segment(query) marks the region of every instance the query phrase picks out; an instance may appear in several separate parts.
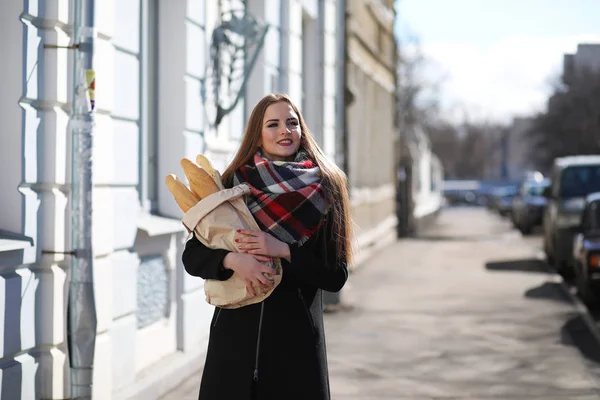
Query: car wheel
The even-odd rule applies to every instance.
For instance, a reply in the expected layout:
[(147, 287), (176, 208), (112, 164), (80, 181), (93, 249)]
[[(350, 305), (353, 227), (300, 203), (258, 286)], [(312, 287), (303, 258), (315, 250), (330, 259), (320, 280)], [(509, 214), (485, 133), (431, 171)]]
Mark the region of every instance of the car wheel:
[(527, 235), (531, 234), (532, 230), (532, 227), (529, 225), (525, 225), (521, 224), (520, 226), (519, 224), (519, 229), (523, 235)]
[(569, 265), (568, 261), (562, 260), (561, 261), (555, 260), (555, 263), (557, 263), (556, 268), (557, 273), (568, 283), (572, 283), (575, 277), (575, 275), (572, 266)]
[(546, 256), (546, 260), (547, 262), (550, 266), (554, 266), (555, 260), (553, 255), (549, 249), (547, 244), (545, 242), (544, 244), (544, 251)]

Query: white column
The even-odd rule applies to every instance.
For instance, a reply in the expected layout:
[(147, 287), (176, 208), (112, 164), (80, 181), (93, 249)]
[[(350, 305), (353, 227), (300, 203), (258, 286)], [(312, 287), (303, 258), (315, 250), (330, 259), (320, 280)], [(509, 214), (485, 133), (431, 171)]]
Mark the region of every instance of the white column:
[[(11, 62), (0, 62), (0, 85), (3, 89), (0, 93), (0, 120), (3, 124), (0, 128), (0, 135), (2, 143), (0, 147), (0, 186), (8, 189), (3, 192), (0, 200), (2, 209), (11, 211), (0, 213), (0, 229), (15, 232), (21, 232), (23, 215), (22, 202), (22, 196), (17, 189), (21, 180), (21, 170), (15, 166), (21, 166), (23, 154), (22, 143), (22, 123), (23, 111), (19, 106), (19, 99), (23, 94), (23, 83), (33, 65), (23, 58), (23, 36), (30, 30), (34, 32), (33, 38), (37, 30), (32, 26), (25, 27), (19, 20), (19, 16), (23, 10), (23, 3), (12, 1), (2, 5), (2, 11), (0, 15), (0, 33), (2, 37), (2, 47), (3, 59)], [(35, 73), (33, 79), (37, 82)]]
[[(3, 6), (0, 15), (0, 33), (4, 39), (2, 49), (3, 56), (7, 61), (0, 66), (0, 84), (3, 88), (0, 98), (1, 141), (0, 152), (0, 183), (6, 189), (0, 197), (0, 207), (6, 211), (0, 217), (0, 229), (29, 236), (34, 239), (34, 246), (0, 261), (4, 268), (0, 277), (0, 298), (7, 301), (0, 302), (0, 314), (8, 318), (0, 330), (0, 374), (9, 377), (14, 373), (15, 380), (4, 378), (3, 394), (17, 398), (32, 398), (36, 395), (46, 398), (65, 398), (64, 383), (65, 372), (62, 368), (65, 360), (64, 303), (65, 272), (57, 263), (64, 260), (64, 256), (41, 257), (40, 250), (64, 251), (66, 198), (62, 190), (66, 175), (66, 116), (62, 109), (66, 102), (67, 78), (66, 65), (68, 52), (61, 50), (40, 50), (43, 44), (67, 45), (69, 41), (65, 32), (58, 27), (43, 25), (39, 30), (32, 21), (58, 21), (68, 23), (68, 1), (53, 0), (45, 3), (44, 15), (40, 15), (37, 2), (31, 0), (23, 10), (23, 2), (9, 2)], [(34, 268), (18, 268), (20, 263), (33, 264)], [(36, 389), (36, 375), (44, 378)]]

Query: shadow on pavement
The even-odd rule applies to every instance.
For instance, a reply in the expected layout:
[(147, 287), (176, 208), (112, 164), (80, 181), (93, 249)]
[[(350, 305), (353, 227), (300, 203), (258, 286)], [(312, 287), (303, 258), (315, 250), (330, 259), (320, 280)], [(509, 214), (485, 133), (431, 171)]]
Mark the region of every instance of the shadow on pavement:
[(545, 263), (539, 259), (531, 258), (532, 259), (512, 260), (508, 260), (488, 262), (485, 265), (486, 269), (493, 271), (512, 271), (527, 272), (544, 273), (548, 273)]
[(561, 284), (554, 282), (545, 282), (539, 286), (528, 289), (524, 294), (526, 298), (535, 299), (549, 300), (566, 303), (571, 303), (571, 299), (567, 298), (561, 288)]
[(510, 234), (510, 231), (503, 231), (498, 233), (484, 234), (468, 234), (464, 235), (448, 234), (449, 235), (429, 234), (425, 233), (416, 235), (408, 238), (410, 239), (425, 241), (447, 241), (452, 242), (461, 241), (476, 242), (496, 240), (500, 237), (505, 234)]
[(453, 235), (445, 235), (423, 234), (419, 234), (409, 238), (409, 239), (424, 241), (468, 241), (473, 240), (474, 237), (465, 235), (461, 236)]
[(600, 344), (598, 341), (590, 331), (582, 316), (580, 315), (575, 315), (568, 320), (567, 320), (561, 329), (561, 342), (564, 344), (573, 346), (577, 348), (585, 358), (597, 364), (600, 364)]
[[(594, 370), (600, 374), (600, 343), (590, 329), (583, 316), (578, 313), (571, 315), (561, 328), (560, 333), (560, 337), (561, 343), (570, 346), (576, 347), (585, 358), (590, 362), (594, 364)], [(516, 271), (532, 273), (542, 273), (547, 274), (551, 272), (546, 262), (535, 258), (529, 259), (492, 261), (485, 264), (486, 269), (492, 271)], [(572, 303), (572, 299), (567, 295), (559, 282), (544, 282), (538, 286), (530, 288), (524, 292), (524, 296), (529, 299), (542, 300), (547, 300), (565, 303)], [(600, 310), (588, 310), (592, 319), (597, 323), (600, 322)]]

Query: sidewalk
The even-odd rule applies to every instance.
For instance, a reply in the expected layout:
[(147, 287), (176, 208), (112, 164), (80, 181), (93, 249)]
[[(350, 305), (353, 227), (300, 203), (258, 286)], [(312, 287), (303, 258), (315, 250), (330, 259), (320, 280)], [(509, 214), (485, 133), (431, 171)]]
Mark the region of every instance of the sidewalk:
[(594, 369), (597, 365), (583, 357), (573, 341), (578, 317), (573, 306), (541, 262), (535, 259), (539, 238), (525, 240), (509, 231), (506, 224), (481, 210), (451, 210), (442, 215), (439, 225), (429, 240), (405, 240), (390, 246), (353, 275), (347, 295), (354, 308), (347, 312), (329, 315), (326, 321), (332, 400), (416, 399), (562, 399), (599, 399), (599, 383)]

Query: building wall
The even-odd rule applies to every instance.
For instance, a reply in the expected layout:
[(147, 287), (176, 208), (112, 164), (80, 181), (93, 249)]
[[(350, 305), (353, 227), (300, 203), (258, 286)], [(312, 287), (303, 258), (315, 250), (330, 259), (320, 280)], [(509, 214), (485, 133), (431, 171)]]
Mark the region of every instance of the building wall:
[(587, 68), (593, 70), (600, 70), (600, 45), (596, 44), (578, 44), (574, 59), (576, 69)]
[(65, 374), (65, 321), (62, 315), (65, 300), (66, 260), (65, 255), (43, 254), (42, 251), (65, 252), (65, 242), (67, 165), (65, 157), (67, 115), (64, 108), (67, 102), (66, 79), (67, 53), (42, 51), (42, 43), (68, 44), (68, 36), (59, 24), (68, 20), (65, 1), (47, 1), (43, 12), (52, 22), (43, 23), (39, 20), (41, 7), (35, 2), (12, 2), (3, 4), (0, 19), (3, 59), (11, 61), (2, 63), (0, 79), (3, 89), (0, 95), (0, 142), (0, 157), (1, 161), (0, 182), (3, 186), (0, 202), (3, 211), (0, 216), (0, 313), (2, 322), (0, 336), (0, 397), (32, 399), (42, 392), (45, 397), (60, 398), (63, 391), (63, 378)]
[(271, 24), (264, 47), (250, 76), (247, 89), (245, 114), (247, 119), (256, 103), (267, 93), (286, 92), (301, 110), (309, 128), (328, 156), (333, 159), (335, 152), (335, 134), (336, 68), (337, 64), (336, 53), (337, 36), (336, 19), (336, 0), (248, 0), (247, 9), (257, 17)]
[[(179, 259), (187, 236), (180, 222), (182, 214), (163, 182), (166, 174), (175, 173), (184, 180), (179, 159), (205, 152), (221, 171), (234, 154), (253, 105), (267, 92), (287, 91), (306, 114), (310, 126), (330, 157), (335, 154), (335, 108), (336, 50), (336, 0), (247, 0), (248, 11), (272, 25), (241, 102), (215, 131), (208, 126), (199, 89), (205, 74), (210, 35), (222, 11), (244, 9), (242, 0), (108, 0), (96, 1), (95, 41), (96, 105), (93, 150), (92, 232), (94, 259), (94, 287), (98, 320), (93, 378), (95, 399), (146, 398), (171, 388), (191, 370), (201, 368), (213, 308), (204, 301), (203, 280), (186, 274)], [(0, 349), (0, 393), (10, 399), (20, 392), (23, 399), (69, 397), (66, 319), (70, 244), (70, 119), (72, 85), (72, 54), (64, 49), (42, 49), (43, 44), (70, 45), (73, 0), (35, 0), (3, 4), (0, 23), (3, 35), (3, 53), (15, 62), (1, 63), (0, 83), (1, 159), (0, 182), (5, 189), (0, 195), (0, 207), (11, 212), (0, 213), (0, 312), (4, 317)]]
[(416, 220), (425, 218), (439, 211), (442, 206), (441, 184), (443, 180), (443, 170), (440, 162), (436, 155), (432, 153), (430, 148), (427, 147), (420, 150), (419, 154), (413, 167), (413, 171), (415, 175), (413, 182), (414, 186), (413, 188), (414, 192), (413, 197), (415, 200), (415, 207), (413, 213)]
[(576, 52), (572, 54), (565, 54), (563, 64), (563, 81), (568, 84), (572, 81), (574, 75), (577, 74), (586, 69), (596, 71), (600, 70), (600, 44), (578, 44)]
[(347, 109), (347, 119), (349, 180), (351, 187), (351, 198), (361, 252), (357, 260), (359, 264), (369, 253), (368, 249), (372, 246), (383, 242), (382, 238), (395, 236), (391, 233), (397, 224), (395, 208), (395, 159), (394, 154), (396, 135), (396, 129), (394, 121), (395, 99), (395, 58), (396, 50), (392, 32), (394, 17), (393, 2), (376, 0), (348, 0), (347, 43), (347, 87), (352, 94), (353, 100)]

